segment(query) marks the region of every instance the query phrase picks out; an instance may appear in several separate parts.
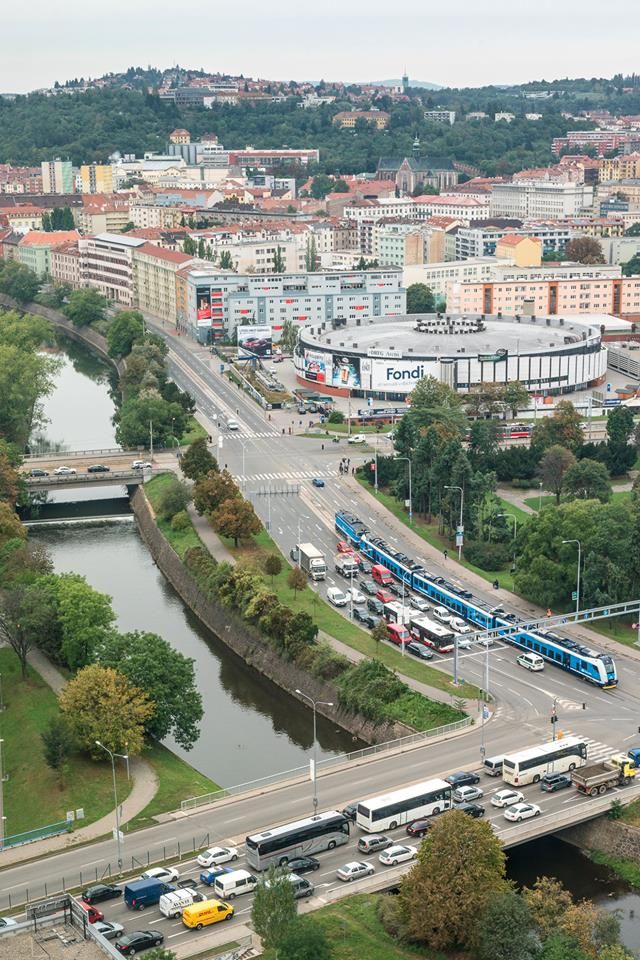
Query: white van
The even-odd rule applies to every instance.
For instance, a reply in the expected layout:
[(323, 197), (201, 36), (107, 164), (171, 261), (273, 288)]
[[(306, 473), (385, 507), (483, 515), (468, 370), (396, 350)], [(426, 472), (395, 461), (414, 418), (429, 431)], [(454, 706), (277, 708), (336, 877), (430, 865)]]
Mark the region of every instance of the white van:
[(496, 757), (485, 758), (483, 765), (483, 772), (488, 775), (493, 777), (497, 777), (502, 775), (504, 756), (494, 756)]
[(164, 894), (160, 897), (159, 904), (160, 911), (165, 917), (177, 919), (181, 917), (183, 909), (195, 903), (207, 899), (203, 895), (187, 888)]
[(543, 658), (536, 654), (532, 653), (525, 653), (517, 656), (517, 663), (522, 666), (531, 671), (542, 671), (544, 668), (544, 662)]
[(224, 900), (232, 899), (236, 896), (254, 891), (258, 883), (257, 878), (247, 871), (241, 869), (232, 871), (215, 878), (214, 889), (217, 896)]
[(440, 622), (444, 624), (449, 624), (452, 618), (452, 613), (445, 607), (441, 606), (437, 606), (432, 609), (432, 614), (433, 618)]

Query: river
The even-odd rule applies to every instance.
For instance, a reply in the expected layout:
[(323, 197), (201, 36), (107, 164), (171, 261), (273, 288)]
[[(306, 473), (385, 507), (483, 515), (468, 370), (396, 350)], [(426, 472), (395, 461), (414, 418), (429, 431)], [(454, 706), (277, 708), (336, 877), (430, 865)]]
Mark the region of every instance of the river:
[[(84, 575), (92, 586), (111, 595), (119, 629), (156, 631), (181, 652), (193, 658), (205, 712), (199, 741), (188, 754), (169, 740), (166, 745), (221, 785), (230, 786), (307, 764), (312, 748), (312, 718), (309, 709), (248, 667), (194, 617), (156, 567), (129, 513), (125, 500), (110, 502), (109, 514), (123, 513), (116, 522), (97, 526), (36, 527), (30, 536), (47, 545), (57, 571), (74, 571)], [(114, 447), (109, 368), (80, 345), (63, 343), (63, 363), (54, 391), (44, 404), (49, 421), (41, 432), (49, 448), (63, 444), (68, 451)], [(318, 758), (329, 756), (355, 748), (351, 736), (327, 720), (318, 717)], [(54, 496), (58, 511), (69, 517), (85, 516), (91, 491), (60, 491)]]

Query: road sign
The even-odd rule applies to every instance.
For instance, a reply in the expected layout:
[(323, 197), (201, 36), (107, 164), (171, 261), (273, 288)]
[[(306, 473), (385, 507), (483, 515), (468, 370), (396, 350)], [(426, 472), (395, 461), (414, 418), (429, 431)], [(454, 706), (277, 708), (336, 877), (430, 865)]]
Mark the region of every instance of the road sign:
[(606, 392), (609, 393), (611, 392), (612, 387), (611, 383), (607, 383), (606, 386)]
[(459, 524), (456, 529), (456, 533), (455, 542), (456, 547), (462, 547), (464, 542), (464, 526)]
[(118, 840), (122, 843), (125, 839), (124, 834), (122, 831), (117, 831), (115, 827), (113, 828), (112, 829), (112, 835), (114, 840)]
[(575, 601), (579, 598), (578, 597), (577, 591), (573, 591), (572, 594), (572, 600)]
[(26, 914), (27, 920), (57, 912), (68, 907), (71, 899), (69, 895), (66, 894), (49, 900), (41, 901), (35, 904), (28, 905), (26, 909)]

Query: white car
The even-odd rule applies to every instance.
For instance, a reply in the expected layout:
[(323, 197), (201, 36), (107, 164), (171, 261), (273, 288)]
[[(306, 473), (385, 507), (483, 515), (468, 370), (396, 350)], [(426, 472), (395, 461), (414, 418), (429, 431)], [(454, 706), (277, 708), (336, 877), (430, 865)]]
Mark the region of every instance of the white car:
[(353, 444), (361, 444), (366, 442), (366, 437), (362, 434), (356, 434), (348, 438), (348, 443)]
[(413, 860), (417, 857), (418, 851), (415, 846), (397, 844), (389, 847), (379, 855), (379, 861), (384, 865), (394, 865)]
[(227, 429), (232, 431), (236, 431), (240, 429), (240, 425), (239, 425), (238, 421), (237, 421), (233, 419), (229, 419), (227, 422)]
[(507, 820), (512, 821), (519, 822), (523, 820), (539, 816), (542, 812), (540, 807), (536, 804), (520, 802), (508, 807), (504, 812), (504, 816)]
[(77, 473), (76, 469), (66, 466), (60, 466), (53, 471), (55, 476), (70, 475), (74, 475)]
[(473, 632), (472, 628), (461, 618), (457, 617), (453, 617), (450, 621), (450, 627), (454, 630), (459, 634), (467, 634)]
[(93, 930), (99, 932), (108, 940), (118, 939), (124, 933), (124, 928), (122, 924), (110, 921), (96, 921), (93, 925)]
[(491, 804), (496, 807), (503, 808), (525, 801), (524, 794), (519, 791), (508, 789), (503, 789), (496, 792), (491, 798)]
[(430, 607), (426, 600), (422, 597), (418, 596), (411, 596), (409, 602), (410, 606), (415, 609), (421, 612), (425, 613), (429, 611)]
[(459, 650), (466, 650), (471, 649), (473, 645), (473, 641), (471, 639), (467, 638), (461, 636), (457, 641), (457, 645)]
[(362, 604), (366, 603), (366, 598), (364, 594), (358, 590), (354, 588), (354, 589), (347, 591), (347, 597), (352, 600), (354, 604)]
[(486, 647), (493, 646), (494, 638), (490, 636), (485, 636), (477, 639), (477, 644)]
[(336, 872), (336, 877), (345, 882), (350, 882), (375, 873), (374, 866), (366, 862), (360, 862), (354, 861), (346, 864), (339, 868)]
[(148, 469), (152, 469), (152, 465), (150, 462), (139, 459), (132, 461), (131, 468), (135, 470), (141, 469), (143, 470)]
[(437, 606), (432, 609), (432, 614), (434, 618), (444, 624), (449, 624), (451, 620), (452, 615), (448, 609), (442, 606)]
[(346, 606), (349, 601), (348, 595), (337, 587), (330, 587), (327, 591), (327, 598), (329, 602), (335, 606)]
[(483, 792), (481, 788), (474, 786), (462, 786), (455, 789), (452, 794), (452, 798), (455, 803), (465, 803), (474, 801), (483, 797)]
[(197, 857), (197, 863), (201, 866), (205, 867), (216, 866), (227, 862), (236, 861), (239, 855), (238, 849), (233, 847), (214, 847), (206, 850)]
[(9, 927), (16, 926), (18, 922), (16, 919), (8, 917), (0, 917), (0, 929)]
[(178, 870), (172, 867), (158, 867), (154, 868), (151, 868), (141, 874), (142, 879), (157, 879), (169, 883), (178, 880), (180, 875)]

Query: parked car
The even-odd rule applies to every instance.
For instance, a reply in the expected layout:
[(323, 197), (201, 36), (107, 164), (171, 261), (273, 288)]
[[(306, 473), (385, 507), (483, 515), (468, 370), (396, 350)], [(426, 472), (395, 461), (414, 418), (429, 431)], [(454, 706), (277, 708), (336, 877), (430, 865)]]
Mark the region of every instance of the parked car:
[(355, 822), (356, 818), (358, 802), (354, 802), (346, 805), (341, 811), (343, 815), (353, 822)]
[(137, 953), (144, 950), (161, 945), (164, 940), (163, 934), (158, 931), (148, 931), (138, 931), (126, 934), (120, 937), (115, 946), (118, 951), (126, 956), (133, 956)]
[(375, 596), (378, 590), (378, 585), (372, 580), (370, 579), (360, 580), (359, 585), (364, 592), (370, 596)]
[(124, 933), (124, 929), (123, 925), (115, 922), (102, 920), (104, 921), (98, 921), (93, 925), (94, 930), (102, 934), (107, 940), (111, 940), (119, 938)]
[(491, 804), (496, 807), (504, 808), (524, 801), (524, 794), (519, 791), (511, 789), (503, 789), (496, 792), (491, 798)]
[(87, 473), (105, 473), (110, 472), (110, 468), (108, 466), (101, 464), (92, 464), (87, 469)]
[(368, 612), (365, 608), (359, 607), (354, 607), (354, 620), (358, 621), (369, 629), (373, 629), (379, 622), (379, 618)]
[(92, 904), (117, 898), (122, 896), (122, 889), (112, 884), (96, 884), (84, 890), (81, 896), (87, 904)]
[(214, 847), (206, 850), (197, 857), (198, 864), (205, 867), (214, 866), (228, 862), (235, 861), (238, 859), (239, 852), (237, 848), (233, 847)]
[(66, 466), (58, 466), (54, 471), (54, 476), (76, 475), (77, 472), (75, 468), (73, 468)]
[(371, 875), (375, 872), (373, 865), (365, 862), (360, 862), (354, 861), (346, 864), (339, 868), (336, 872), (336, 878), (344, 882), (350, 882)]
[(456, 806), (456, 809), (474, 818), (482, 818), (485, 814), (485, 809), (479, 804), (471, 802), (463, 802)]
[(425, 613), (430, 610), (430, 606), (424, 598), (416, 595), (412, 595), (409, 600), (409, 603), (412, 608), (416, 609), (421, 612)]
[(379, 861), (384, 865), (390, 865), (394, 866), (400, 863), (407, 862), (413, 860), (417, 857), (418, 851), (415, 846), (408, 845), (394, 844), (383, 851), (379, 856)]
[(480, 778), (479, 775), (473, 772), (463, 771), (458, 771), (444, 778), (445, 780), (456, 789), (463, 786), (474, 785), (480, 782)]
[(433, 659), (434, 654), (432, 650), (424, 644), (418, 641), (413, 640), (406, 644), (406, 650), (413, 655), (423, 660), (429, 660)]
[(542, 811), (538, 805), (530, 803), (518, 803), (505, 809), (504, 816), (507, 820), (517, 822), (527, 819), (539, 816)]
[(151, 868), (141, 874), (142, 879), (158, 879), (170, 883), (178, 880), (180, 875), (178, 869), (171, 867), (157, 867)]
[(406, 828), (406, 832), (409, 836), (416, 837), (423, 837), (431, 829), (433, 821), (430, 819), (425, 818), (415, 820), (408, 824)]
[(349, 600), (348, 595), (337, 587), (330, 587), (327, 591), (327, 598), (330, 603), (335, 606), (346, 606)]
[(386, 848), (393, 844), (393, 841), (385, 835), (372, 834), (358, 838), (358, 851), (365, 854), (371, 854), (377, 852)]
[(49, 477), (49, 472), (43, 469), (39, 468), (33, 468), (29, 471), (28, 476), (34, 478)]
[(301, 856), (289, 860), (286, 867), (293, 873), (299, 874), (312, 871), (317, 871), (320, 867), (320, 862), (317, 858), (309, 856)]
[(373, 630), (381, 621), (381, 618), (376, 616), (372, 614), (367, 614), (363, 622), (369, 630)]
[(542, 790), (546, 792), (554, 792), (561, 789), (567, 788), (572, 786), (572, 782), (571, 777), (561, 773), (548, 773), (541, 778), (540, 785)]
[(457, 787), (452, 794), (452, 799), (455, 804), (463, 803), (472, 801), (483, 797), (483, 790), (476, 786), (468, 785)]
[(312, 484), (313, 486), (318, 488), (322, 488), (326, 485), (324, 479), (316, 477), (312, 479)]

